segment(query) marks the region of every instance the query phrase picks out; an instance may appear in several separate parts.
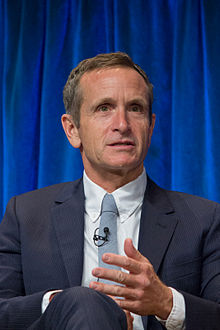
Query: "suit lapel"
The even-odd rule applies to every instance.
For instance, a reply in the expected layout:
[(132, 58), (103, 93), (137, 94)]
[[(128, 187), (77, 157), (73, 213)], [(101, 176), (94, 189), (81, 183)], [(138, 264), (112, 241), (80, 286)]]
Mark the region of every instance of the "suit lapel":
[(158, 272), (161, 263), (168, 247), (170, 241), (174, 232), (178, 221), (174, 210), (168, 198), (167, 198), (165, 190), (161, 189), (148, 178), (148, 183), (144, 199), (142, 210), (141, 220), (140, 224), (139, 245), (139, 250), (142, 254), (148, 258), (154, 267), (155, 271)]
[(84, 196), (82, 180), (77, 180), (79, 181), (67, 184), (56, 199), (55, 205), (52, 209), (52, 216), (58, 243), (66, 270), (68, 277), (70, 286), (76, 286), (81, 284), (83, 265), (84, 232)]
[[(160, 266), (168, 248), (171, 239), (173, 235), (178, 222), (175, 212), (164, 190), (160, 188), (148, 178), (147, 188), (145, 194), (143, 203), (141, 219), (140, 224), (140, 230), (138, 247), (140, 252), (149, 259), (153, 266), (156, 273), (158, 273)], [(142, 318), (144, 329), (147, 329), (148, 323), (148, 317), (144, 316)]]

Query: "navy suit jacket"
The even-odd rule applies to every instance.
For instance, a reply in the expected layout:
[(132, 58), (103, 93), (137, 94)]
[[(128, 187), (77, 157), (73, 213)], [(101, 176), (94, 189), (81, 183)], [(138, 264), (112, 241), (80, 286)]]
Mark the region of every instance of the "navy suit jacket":
[[(3, 220), (0, 226), (0, 329), (25, 329), (41, 316), (41, 306), (42, 298), (45, 292), (52, 289), (61, 289), (81, 285), (83, 262), (84, 228), (84, 193), (81, 179), (74, 182), (55, 185), (17, 196), (10, 200)], [(144, 199), (140, 226), (139, 245), (140, 252), (149, 259), (158, 275), (164, 283), (177, 289), (184, 295), (186, 306), (186, 330), (220, 330), (220, 205), (216, 203), (197, 197), (182, 193), (167, 191), (159, 187), (148, 178), (148, 183)], [(145, 328), (154, 330), (163, 328), (159, 322), (151, 315), (146, 322), (147, 318), (143, 317)]]

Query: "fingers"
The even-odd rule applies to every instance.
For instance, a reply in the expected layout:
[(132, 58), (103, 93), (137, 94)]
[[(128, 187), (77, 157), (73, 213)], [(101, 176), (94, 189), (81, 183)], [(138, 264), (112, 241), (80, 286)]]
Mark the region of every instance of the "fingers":
[(134, 275), (126, 273), (125, 272), (112, 269), (111, 270), (106, 268), (96, 268), (92, 270), (92, 275), (99, 278), (108, 280), (129, 286), (133, 286), (136, 280), (134, 276)]
[(151, 275), (153, 270), (152, 266), (148, 259), (141, 255), (139, 251), (134, 248), (133, 244), (131, 239), (126, 239), (124, 245), (127, 256), (123, 256), (111, 253), (107, 253), (103, 254), (102, 258), (105, 263), (115, 265), (128, 271), (128, 273), (126, 272), (111, 269), (103, 268), (98, 267), (92, 270), (93, 276), (126, 285), (127, 287), (131, 287), (135, 288), (147, 285), (146, 280), (147, 282), (147, 277), (140, 277), (137, 275), (142, 274)]
[(102, 259), (105, 263), (114, 265), (118, 266), (127, 270), (131, 273), (137, 274), (141, 272), (143, 270), (142, 267), (142, 263), (151, 265), (147, 258), (146, 258), (134, 247), (131, 239), (126, 239), (124, 245), (124, 250), (127, 256), (123, 256), (110, 253), (107, 253), (103, 254)]
[[(139, 273), (140, 271), (140, 264), (136, 261), (132, 259), (125, 256), (118, 255), (110, 253), (106, 253), (102, 255), (102, 260), (107, 264), (115, 265), (119, 267), (127, 270), (132, 273)], [(93, 275), (95, 275), (94, 273)]]
[(103, 282), (90, 282), (90, 283), (89, 287), (93, 289), (101, 292), (109, 296), (115, 300), (116, 299), (112, 297), (120, 297), (128, 299), (133, 300), (137, 299), (137, 295), (138, 291), (131, 288), (126, 288), (128, 287), (118, 285), (102, 283)]
[(127, 238), (124, 243), (124, 249), (126, 256), (116, 255), (117, 254), (107, 253), (103, 254), (102, 259), (105, 263), (109, 264), (113, 264), (123, 268), (131, 272), (137, 273), (140, 272), (140, 263), (145, 262), (143, 263), (148, 263), (150, 264), (149, 260), (145, 257), (134, 247), (131, 239)]

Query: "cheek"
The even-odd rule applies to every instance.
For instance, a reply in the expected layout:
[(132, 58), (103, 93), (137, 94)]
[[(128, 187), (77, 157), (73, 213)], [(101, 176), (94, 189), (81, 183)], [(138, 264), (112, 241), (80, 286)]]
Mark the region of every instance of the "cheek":
[(94, 130), (87, 131), (86, 134), (83, 135), (82, 142), (83, 148), (85, 153), (89, 156), (94, 157), (95, 153), (97, 155), (101, 152), (102, 146), (102, 142), (103, 140), (101, 135), (100, 134), (99, 129), (98, 131), (95, 127)]
[(91, 144), (94, 138), (94, 134), (95, 130), (92, 125), (81, 125), (80, 133), (80, 137), (83, 145), (85, 146)]
[(148, 143), (149, 137), (149, 131), (148, 127), (145, 126), (147, 125), (142, 125), (144, 126), (140, 126), (136, 127), (135, 131), (136, 133), (136, 138), (137, 138), (140, 145), (146, 145), (147, 141)]

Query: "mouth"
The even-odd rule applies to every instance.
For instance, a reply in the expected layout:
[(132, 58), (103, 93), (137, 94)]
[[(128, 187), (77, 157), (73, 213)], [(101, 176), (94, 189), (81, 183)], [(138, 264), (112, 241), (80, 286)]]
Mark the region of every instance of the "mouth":
[(133, 141), (129, 141), (128, 140), (124, 141), (117, 141), (113, 143), (108, 144), (108, 146), (112, 147), (121, 148), (130, 148), (135, 146), (135, 145)]

